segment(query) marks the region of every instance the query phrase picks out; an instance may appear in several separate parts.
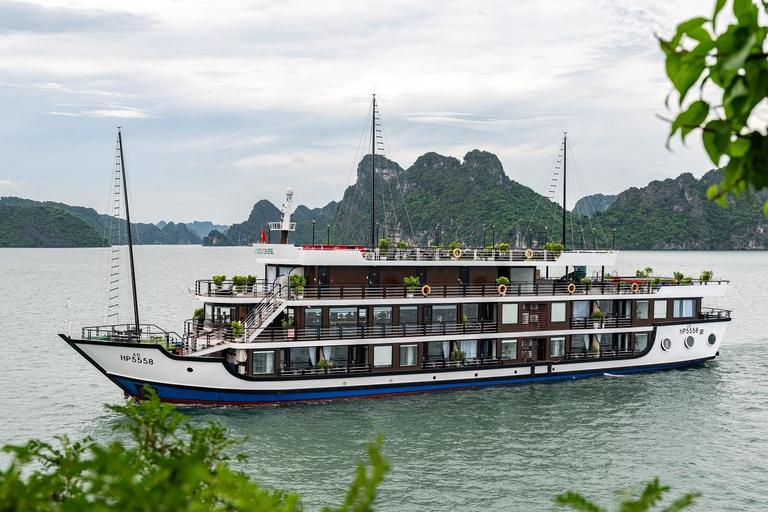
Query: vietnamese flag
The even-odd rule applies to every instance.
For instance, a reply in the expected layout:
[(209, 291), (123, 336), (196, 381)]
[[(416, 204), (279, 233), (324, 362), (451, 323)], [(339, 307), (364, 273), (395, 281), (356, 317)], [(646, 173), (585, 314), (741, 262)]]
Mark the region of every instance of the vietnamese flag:
[(261, 229), (261, 243), (263, 244), (267, 243), (267, 238), (263, 226)]

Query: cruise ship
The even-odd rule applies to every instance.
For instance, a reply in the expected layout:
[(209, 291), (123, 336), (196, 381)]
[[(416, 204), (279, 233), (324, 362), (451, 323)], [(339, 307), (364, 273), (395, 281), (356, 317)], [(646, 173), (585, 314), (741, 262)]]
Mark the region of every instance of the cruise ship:
[[(732, 312), (704, 306), (708, 299), (725, 295), (729, 283), (704, 274), (698, 279), (630, 274), (620, 275), (615, 269), (619, 253), (612, 250), (566, 250), (558, 244), (516, 249), (497, 244), (487, 247), (416, 247), (405, 244), (377, 244), (372, 225), (371, 245), (291, 245), (293, 193), (289, 188), (280, 220), (269, 224), (269, 231), (279, 233), (279, 243), (255, 243), (252, 275), (197, 280), (192, 291), (201, 305), (193, 318), (185, 322), (181, 333), (139, 322), (131, 248), (134, 321), (82, 328), (81, 336), (59, 335), (128, 396), (140, 398), (148, 386), (169, 403), (253, 405), (374, 397), (553, 381), (690, 367), (717, 358)], [(122, 140), (118, 134), (118, 175), (125, 191), (125, 169), (122, 157)], [(125, 194), (125, 217), (129, 219)]]

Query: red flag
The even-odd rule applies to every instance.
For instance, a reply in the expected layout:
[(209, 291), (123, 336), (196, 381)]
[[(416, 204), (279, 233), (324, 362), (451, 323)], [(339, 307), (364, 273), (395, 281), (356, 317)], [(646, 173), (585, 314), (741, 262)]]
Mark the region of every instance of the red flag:
[(267, 243), (267, 238), (263, 226), (261, 229), (261, 243), (263, 244)]

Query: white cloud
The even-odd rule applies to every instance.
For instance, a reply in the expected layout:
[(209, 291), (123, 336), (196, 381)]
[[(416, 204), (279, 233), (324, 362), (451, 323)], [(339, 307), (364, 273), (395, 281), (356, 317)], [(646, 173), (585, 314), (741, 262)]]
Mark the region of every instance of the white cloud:
[(68, 117), (83, 117), (106, 118), (112, 117), (116, 118), (135, 119), (146, 119), (154, 116), (140, 109), (130, 107), (113, 105), (102, 108), (90, 109), (81, 109), (70, 111), (47, 111), (45, 114)]
[(16, 187), (19, 185), (18, 184), (10, 180), (0, 180), (0, 187), (7, 187), (9, 188)]

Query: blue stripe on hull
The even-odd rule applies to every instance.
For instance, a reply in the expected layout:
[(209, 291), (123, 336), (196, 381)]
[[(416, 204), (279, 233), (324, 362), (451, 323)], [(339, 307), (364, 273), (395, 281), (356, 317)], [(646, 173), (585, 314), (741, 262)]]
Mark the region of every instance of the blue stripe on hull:
[(537, 382), (549, 382), (579, 378), (603, 376), (607, 374), (624, 374), (683, 368), (697, 364), (702, 361), (690, 361), (682, 363), (642, 368), (618, 369), (570, 374), (551, 375), (531, 377), (503, 378), (494, 380), (438, 383), (413, 384), (401, 386), (374, 387), (358, 389), (353, 388), (324, 391), (320, 390), (308, 391), (289, 391), (282, 393), (258, 392), (242, 392), (201, 388), (188, 388), (142, 381), (121, 377), (111, 377), (118, 385), (134, 397), (144, 384), (150, 384), (158, 393), (161, 399), (165, 401), (182, 403), (255, 405), (285, 402), (315, 401), (383, 396), (492, 386), (521, 384)]

